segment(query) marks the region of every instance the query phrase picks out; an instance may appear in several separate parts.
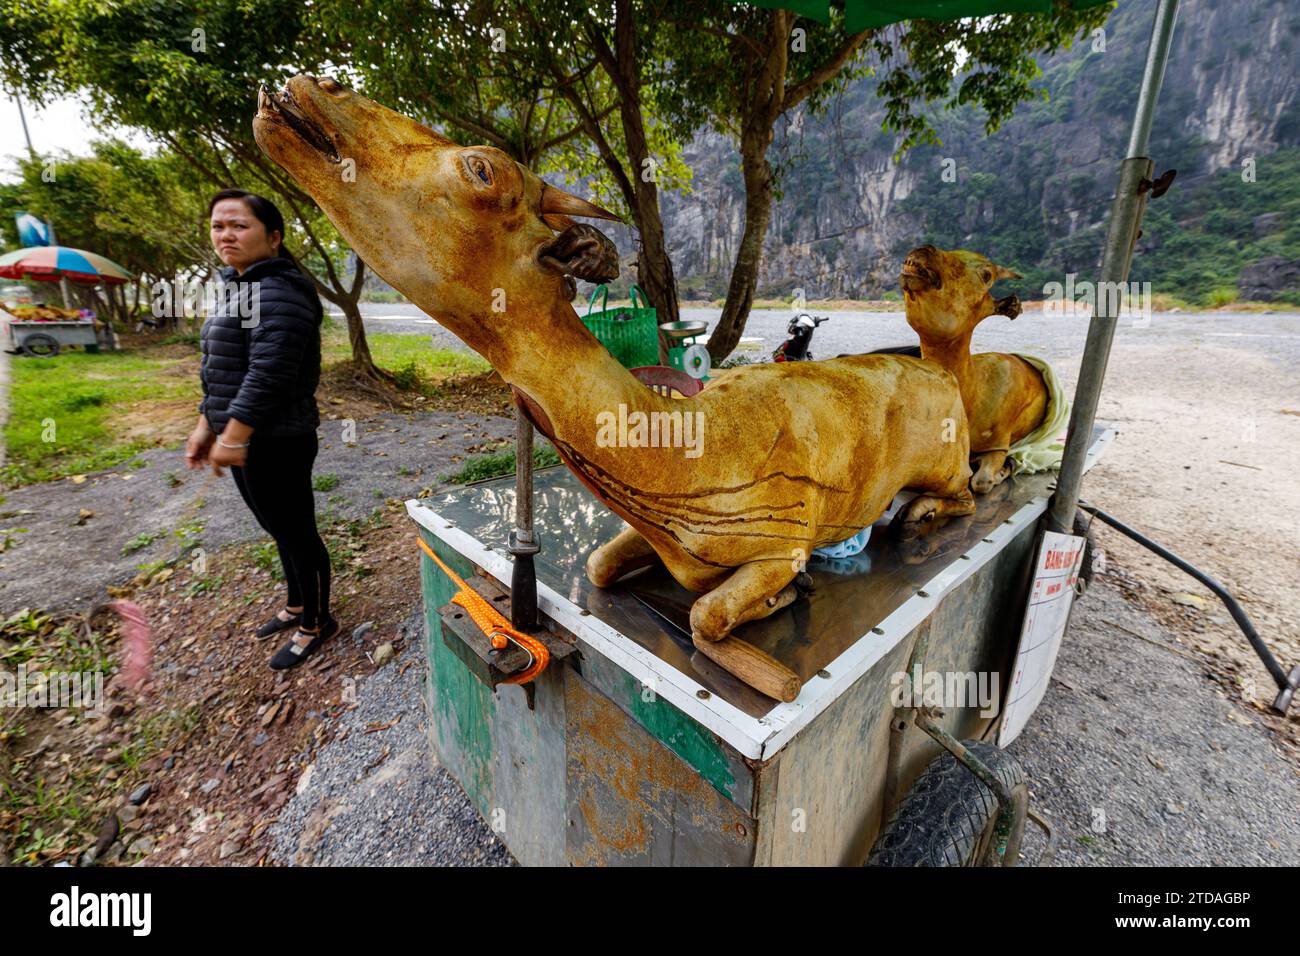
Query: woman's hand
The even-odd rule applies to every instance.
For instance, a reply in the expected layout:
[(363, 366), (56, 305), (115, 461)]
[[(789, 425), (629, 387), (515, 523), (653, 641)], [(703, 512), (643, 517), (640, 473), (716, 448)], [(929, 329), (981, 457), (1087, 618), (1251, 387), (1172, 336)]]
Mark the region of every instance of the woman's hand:
[(211, 448), (208, 456), (214, 475), (222, 476), (222, 467), (241, 467), (246, 464), (248, 447), (254, 428), (232, 417), (227, 423), (220, 437)]
[(201, 470), (208, 461), (210, 452), (215, 440), (215, 436), (211, 431), (205, 419), (201, 416), (199, 422), (189, 436), (186, 443), (185, 452), (187, 467), (191, 470)]
[(223, 474), (222, 467), (240, 467), (245, 466), (247, 459), (247, 447), (230, 448), (218, 441), (212, 445), (208, 455), (208, 460), (215, 475), (219, 476)]

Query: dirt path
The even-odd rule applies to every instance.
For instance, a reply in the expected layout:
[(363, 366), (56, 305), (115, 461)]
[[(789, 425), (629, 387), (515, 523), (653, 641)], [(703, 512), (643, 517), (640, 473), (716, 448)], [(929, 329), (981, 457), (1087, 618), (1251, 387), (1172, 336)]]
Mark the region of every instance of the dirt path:
[[(1129, 336), (1114, 350), (1098, 417), (1116, 425), (1120, 436), (1085, 483), (1084, 496), (1218, 578), (1233, 591), (1285, 668), (1300, 664), (1300, 407), (1300, 321), (1290, 330), (1200, 330), (1178, 344)], [(1273, 697), (1273, 684), (1216, 598), (1189, 577), (1107, 527), (1097, 533), (1110, 556), (1145, 586), (1138, 594), (1164, 622), (1177, 628), (1187, 643), (1217, 657), (1258, 699)], [(1299, 711), (1292, 716), (1292, 726), (1300, 728)]]
[[(210, 552), (228, 544), (266, 538), (239, 497), (231, 478), (187, 471), (179, 448), (147, 451), (122, 467), (90, 476), (78, 484), (72, 478), (8, 491), (3, 509), (28, 529), (0, 559), (0, 615), (25, 607), (53, 609), (82, 608), (104, 598), (104, 586), (129, 580), (144, 565), (193, 553), (195, 547)], [(363, 518), (390, 498), (403, 500), (434, 484), (469, 456), (495, 450), (514, 433), (511, 420), (454, 411), (383, 415), (356, 423), (353, 443), (344, 442), (345, 420), (326, 421), (315, 467), (318, 512), (329, 512), (343, 518)]]

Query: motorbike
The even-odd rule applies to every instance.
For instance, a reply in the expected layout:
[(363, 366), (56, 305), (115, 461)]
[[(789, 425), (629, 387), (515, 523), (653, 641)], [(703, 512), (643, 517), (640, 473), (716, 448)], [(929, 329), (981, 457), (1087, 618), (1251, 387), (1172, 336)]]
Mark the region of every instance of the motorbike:
[(810, 347), (813, 334), (817, 326), (829, 320), (830, 316), (818, 317), (805, 312), (797, 314), (790, 322), (787, 331), (788, 337), (772, 354), (773, 362), (808, 361), (813, 359)]

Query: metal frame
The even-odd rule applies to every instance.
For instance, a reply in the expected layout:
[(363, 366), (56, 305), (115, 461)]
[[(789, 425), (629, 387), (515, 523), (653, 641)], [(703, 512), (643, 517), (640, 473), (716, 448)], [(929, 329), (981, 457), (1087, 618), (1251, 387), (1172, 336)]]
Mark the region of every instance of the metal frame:
[[(776, 705), (762, 717), (753, 717), (714, 695), (709, 694), (694, 678), (667, 664), (542, 581), (537, 582), (538, 609), (543, 615), (588, 643), (591, 647), (716, 735), (743, 756), (758, 760), (768, 760), (928, 618), (945, 597), (994, 558), (1012, 540), (1044, 514), (1050, 499), (1038, 495), (927, 581), (921, 589), (825, 667), (825, 676), (807, 683), (796, 701)], [(500, 583), (509, 586), (514, 566), (507, 551), (491, 549), (417, 499), (406, 501), (408, 516)], [(1084, 463), (1090, 468), (1114, 437), (1114, 431), (1107, 429), (1096, 438)]]

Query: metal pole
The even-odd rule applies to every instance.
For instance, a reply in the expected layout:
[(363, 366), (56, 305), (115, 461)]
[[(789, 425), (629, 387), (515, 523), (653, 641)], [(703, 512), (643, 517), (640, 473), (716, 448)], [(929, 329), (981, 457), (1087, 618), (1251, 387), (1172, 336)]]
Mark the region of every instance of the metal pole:
[(526, 631), (535, 629), (538, 625), (537, 592), (534, 556), (541, 549), (533, 530), (533, 455), (534, 435), (533, 426), (526, 416), (523, 408), (516, 404), (516, 433), (515, 437), (516, 481), (515, 526), (509, 537), (509, 551), (513, 559), (511, 583), (511, 623), (516, 629)]
[(14, 99), (17, 106), (24, 135), (29, 153), (34, 160), (36, 157), (29, 131), (20, 97), (15, 94)]
[[(1140, 185), (1151, 178), (1152, 162), (1146, 155), (1155, 109), (1168, 56), (1177, 15), (1178, 0), (1159, 0), (1128, 145), (1111, 211), (1098, 289), (1108, 289), (1127, 282), (1132, 256), (1147, 197), (1147, 190)], [(1072, 532), (1085, 460), (1114, 335), (1120, 296), (1097, 294), (1073, 401), (1067, 442), (1050, 510), (1049, 528), (1060, 533)]]
[(1258, 633), (1246, 612), (1227, 588), (1210, 575), (1113, 516), (1086, 503), (1080, 503), (1079, 507), (1187, 573), (1213, 592), (1223, 603), (1279, 688), (1280, 693), (1273, 706), (1277, 712), (1284, 715), (1300, 682), (1300, 666), (1295, 667), (1289, 674), (1276, 659)]

